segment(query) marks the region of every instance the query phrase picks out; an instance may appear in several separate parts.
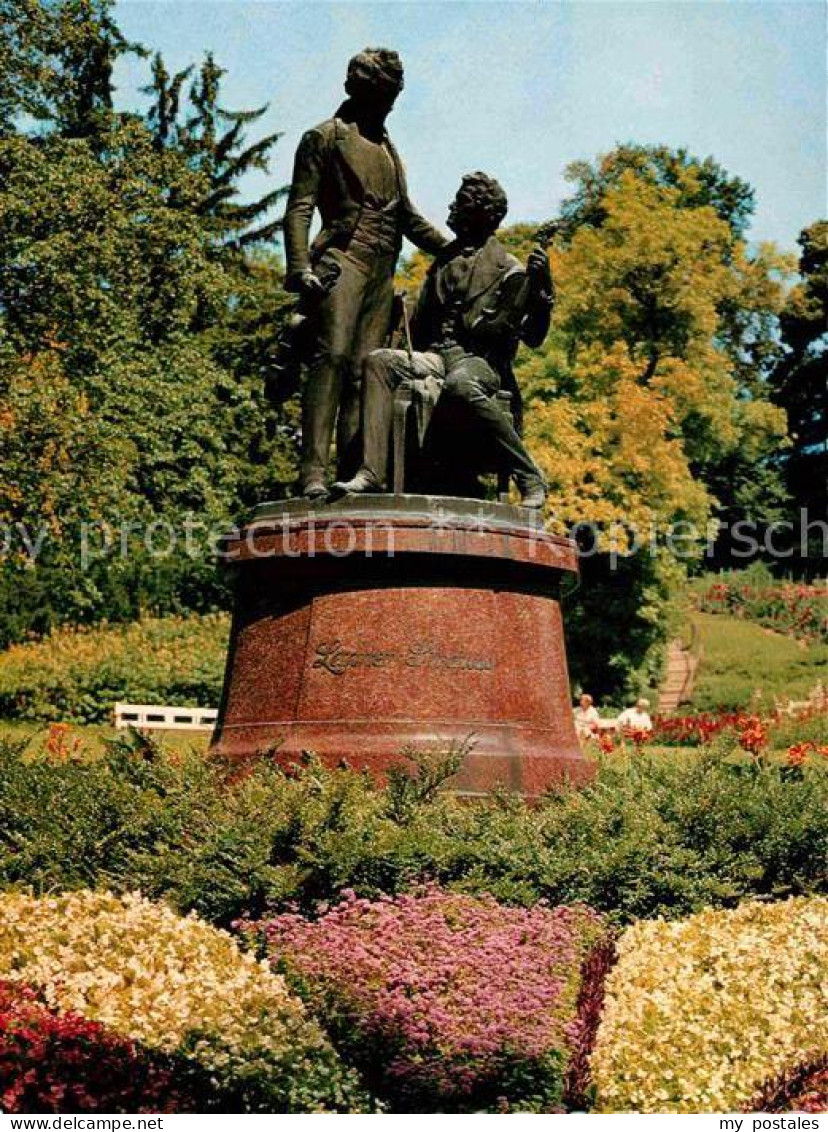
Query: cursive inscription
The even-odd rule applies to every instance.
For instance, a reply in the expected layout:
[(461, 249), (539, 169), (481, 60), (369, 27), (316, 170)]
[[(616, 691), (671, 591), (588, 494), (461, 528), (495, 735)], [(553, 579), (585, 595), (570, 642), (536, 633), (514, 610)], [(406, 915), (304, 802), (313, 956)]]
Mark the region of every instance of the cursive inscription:
[(318, 643), (315, 648), (316, 658), (312, 664), (312, 668), (320, 668), (338, 676), (353, 668), (384, 668), (396, 659), (396, 653), (386, 651), (349, 649), (340, 641)]
[(350, 647), (339, 640), (321, 642), (315, 645), (315, 657), (310, 667), (323, 670), (335, 676), (341, 676), (351, 669), (383, 669), (393, 667), (433, 670), (460, 670), (493, 671), (496, 663), (491, 659), (471, 657), (461, 654), (443, 652), (437, 645), (427, 641), (415, 641), (401, 651)]

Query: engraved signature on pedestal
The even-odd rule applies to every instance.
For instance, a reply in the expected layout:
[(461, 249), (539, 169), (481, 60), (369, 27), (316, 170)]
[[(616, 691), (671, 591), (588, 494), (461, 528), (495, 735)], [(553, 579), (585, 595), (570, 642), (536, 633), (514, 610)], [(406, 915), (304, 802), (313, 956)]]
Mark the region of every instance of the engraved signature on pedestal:
[(310, 666), (315, 669), (321, 669), (338, 677), (353, 669), (384, 669), (394, 667), (434, 670), (452, 670), (493, 671), (496, 663), (492, 659), (445, 652), (432, 642), (421, 640), (413, 642), (402, 650), (375, 649), (362, 647), (352, 647), (339, 639), (317, 643), (314, 647), (316, 656)]

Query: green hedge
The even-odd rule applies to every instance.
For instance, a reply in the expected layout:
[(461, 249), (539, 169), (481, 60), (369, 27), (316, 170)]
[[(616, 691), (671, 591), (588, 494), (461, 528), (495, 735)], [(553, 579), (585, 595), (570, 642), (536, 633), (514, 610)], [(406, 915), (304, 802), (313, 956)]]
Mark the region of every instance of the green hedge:
[(230, 621), (225, 614), (209, 614), (199, 617), (167, 617), (93, 629), (58, 630), (46, 639), (13, 646), (0, 654), (0, 716), (39, 721), (99, 722), (111, 719), (114, 702), (163, 703), (172, 706), (216, 706), (220, 698)]
[(461, 892), (489, 892), (508, 903), (530, 906), (542, 897), (557, 905), (583, 901), (625, 923), (642, 916), (682, 917), (708, 905), (729, 906), (748, 896), (775, 897), (825, 891), (828, 853), (828, 774), (822, 762), (798, 768), (753, 763), (724, 741), (695, 753), (614, 755), (601, 763), (595, 783), (580, 791), (564, 790), (531, 807), (505, 794), (471, 806), (437, 790), (442, 772), (398, 774), (384, 791), (350, 770), (327, 772), (313, 761), (294, 779), (264, 761), (245, 777), (228, 781), (222, 767), (196, 754), (165, 753), (158, 745), (136, 739), (114, 743), (103, 757), (91, 762), (26, 760), (16, 746), (0, 742), (0, 888), (30, 887), (36, 892), (101, 886), (168, 898), (179, 911), (194, 910), (215, 924), (226, 925), (245, 913), (257, 917), (295, 907), (310, 912), (348, 887), (367, 897), (401, 892), (428, 878)]

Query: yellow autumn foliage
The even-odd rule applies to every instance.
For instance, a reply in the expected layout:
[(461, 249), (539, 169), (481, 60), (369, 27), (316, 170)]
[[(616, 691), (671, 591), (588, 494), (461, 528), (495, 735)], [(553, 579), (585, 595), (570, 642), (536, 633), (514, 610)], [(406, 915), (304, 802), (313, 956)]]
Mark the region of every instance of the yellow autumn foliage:
[[(680, 207), (681, 190), (647, 182), (626, 171), (602, 198), (603, 224), (579, 228), (568, 243), (549, 249), (558, 294), (550, 337), (540, 350), (520, 352), (516, 372), (525, 395), (527, 443), (550, 479), (550, 502), (561, 528), (580, 522), (658, 527), (662, 535), (676, 522), (693, 522), (701, 542), (717, 502), (706, 489), (700, 469), (736, 451), (755, 460), (781, 444), (785, 433), (784, 414), (760, 396), (742, 398), (736, 354), (728, 342), (722, 311), (730, 307), (759, 318), (782, 303), (779, 275), (787, 268), (787, 260), (765, 247), (752, 258), (712, 207)], [(514, 230), (511, 250), (524, 257), (532, 243), (529, 231)], [(602, 549), (617, 549), (604, 534)]]
[(591, 1065), (600, 1111), (669, 1112), (731, 1112), (747, 1106), (763, 1082), (828, 1051), (828, 897), (794, 898), (774, 904), (746, 903), (733, 910), (707, 909), (682, 922), (640, 921), (627, 930), (620, 940), (618, 962), (608, 978), (606, 1000)]
[(702, 484), (692, 475), (675, 423), (676, 411), (673, 402), (660, 388), (640, 384), (626, 348), (619, 343), (609, 351), (585, 351), (580, 366), (581, 379), (594, 387), (596, 395), (589, 398), (562, 395), (552, 400), (534, 402), (527, 424), (527, 439), (549, 480), (553, 517), (563, 530), (579, 522), (591, 522), (603, 528), (616, 523), (644, 529), (659, 527), (662, 533), (669, 524), (680, 519), (692, 521), (703, 528), (711, 502)]

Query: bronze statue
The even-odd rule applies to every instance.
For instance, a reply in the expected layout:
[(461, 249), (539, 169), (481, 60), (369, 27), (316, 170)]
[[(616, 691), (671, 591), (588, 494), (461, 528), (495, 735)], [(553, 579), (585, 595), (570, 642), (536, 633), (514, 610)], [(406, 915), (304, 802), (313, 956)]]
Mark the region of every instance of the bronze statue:
[[(426, 252), (437, 253), (448, 240), (415, 210), (409, 199), (402, 163), (383, 126), (403, 86), (403, 67), (397, 53), (383, 48), (367, 48), (350, 60), (345, 87), (348, 97), (333, 117), (305, 133), (298, 148), (284, 224), (288, 287), (316, 306), (314, 321), (316, 339), (309, 361), (303, 400), (301, 491), (308, 498), (324, 498), (331, 441), (336, 426), (338, 476), (350, 476), (357, 466), (362, 360), (387, 339), (393, 300), (393, 275), (404, 236)], [(335, 283), (327, 292), (320, 276), (333, 261), (340, 269)], [(321, 214), (322, 230), (309, 248), (309, 231), (315, 209)]]
[(421, 289), (411, 328), (413, 350), (376, 349), (365, 360), (362, 415), (363, 463), (354, 478), (336, 483), (337, 493), (382, 492), (385, 484), (394, 392), (403, 381), (414, 381), (432, 402), (454, 402), (485, 435), (487, 444), (500, 467), (515, 479), (525, 507), (541, 508), (547, 492), (543, 476), (529, 454), (512, 419), (498, 401), (497, 393), (503, 388), (513, 395), (516, 420), (520, 423), (519, 393), (511, 365), (519, 342), (539, 347), (548, 332), (554, 295), (548, 256), (540, 245), (531, 252), (525, 268), (502, 247), (495, 234), (507, 211), (506, 195), (496, 180), (480, 172), (465, 176), (448, 214), (448, 224), (457, 237), (438, 254)]

